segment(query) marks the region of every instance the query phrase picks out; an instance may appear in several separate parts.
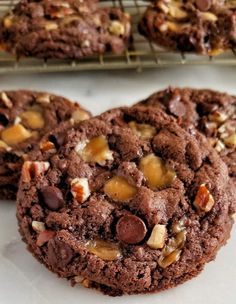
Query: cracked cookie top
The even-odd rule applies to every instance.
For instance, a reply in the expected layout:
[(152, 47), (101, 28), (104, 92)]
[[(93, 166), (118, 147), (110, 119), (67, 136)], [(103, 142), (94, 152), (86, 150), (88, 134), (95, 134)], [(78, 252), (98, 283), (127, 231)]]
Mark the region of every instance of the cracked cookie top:
[(233, 193), (226, 166), (204, 137), (196, 132), (195, 136), (191, 136), (170, 117), (160, 110), (142, 107), (132, 107), (112, 110), (77, 125), (66, 132), (62, 144), (55, 153), (49, 154), (41, 151), (37, 161), (25, 162), (23, 167), (17, 206), (17, 213), (21, 235), (35, 256), (51, 270), (75, 283), (82, 282), (84, 286), (97, 288), (108, 294), (115, 295), (157, 291), (172, 287), (198, 274), (206, 262), (214, 258), (218, 249), (226, 242), (233, 222), (230, 207), (232, 203)]

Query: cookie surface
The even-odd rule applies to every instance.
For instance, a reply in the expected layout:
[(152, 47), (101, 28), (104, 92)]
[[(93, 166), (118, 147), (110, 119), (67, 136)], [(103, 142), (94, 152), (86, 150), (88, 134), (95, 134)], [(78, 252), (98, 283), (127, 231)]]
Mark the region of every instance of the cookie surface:
[(201, 134), (190, 135), (161, 110), (141, 107), (113, 110), (79, 124), (68, 131), (59, 150), (50, 156), (42, 151), (37, 157), (38, 162), (24, 163), (17, 203), (17, 215), (21, 234), (29, 249), (37, 259), (52, 271), (69, 280), (72, 284), (81, 283), (85, 286), (97, 288), (110, 295), (156, 292), (175, 286), (197, 275), (203, 268), (206, 263), (214, 259), (219, 248), (227, 241), (233, 221), (231, 211), (235, 193), (228, 176), (228, 168)]
[(236, 97), (223, 93), (211, 90), (201, 90), (188, 88), (184, 89), (176, 88), (168, 88), (168, 89), (155, 93), (146, 99), (140, 102), (141, 105), (159, 107), (167, 113), (178, 119), (180, 125), (192, 133), (194, 127), (196, 128), (204, 134), (208, 138), (210, 143), (219, 153), (228, 166), (230, 175), (236, 182)]
[(145, 12), (139, 26), (140, 33), (157, 44), (171, 50), (186, 52), (196, 52), (202, 54), (216, 55), (227, 49), (235, 47), (235, 39), (234, 12), (236, 7), (234, 3), (230, 1), (206, 0), (176, 1), (156, 0), (150, 5)]
[[(40, 139), (48, 132), (52, 129), (58, 126), (58, 124), (64, 121), (70, 121), (68, 124), (89, 118), (90, 114), (75, 103), (61, 97), (46, 93), (27, 91), (2, 91), (0, 94), (0, 126), (1, 130), (0, 147), (0, 199), (15, 199), (18, 183), (23, 162), (27, 159), (28, 153), (36, 147)], [(43, 149), (47, 150), (54, 149), (55, 139), (53, 143), (44, 146)]]
[(113, 8), (98, 8), (97, 1), (91, 1), (71, 0), (63, 1), (59, 0), (55, 1), (47, 0), (36, 1), (26, 0), (22, 0), (10, 13), (3, 18), (0, 27), (0, 35), (1, 47), (7, 51), (12, 53), (19, 57), (34, 57), (47, 59), (48, 58), (71, 59), (81, 58), (85, 56), (96, 54), (101, 54), (107, 51), (111, 51), (115, 53), (122, 53), (126, 47), (130, 36), (130, 17), (119, 9)]

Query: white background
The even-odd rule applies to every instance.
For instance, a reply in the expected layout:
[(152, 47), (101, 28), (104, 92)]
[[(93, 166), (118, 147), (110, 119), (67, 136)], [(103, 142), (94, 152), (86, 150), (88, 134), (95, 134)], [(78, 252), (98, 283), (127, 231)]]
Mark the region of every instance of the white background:
[[(75, 304), (105, 304), (109, 303), (130, 304), (138, 303), (151, 304), (236, 304), (236, 228), (232, 231), (232, 236), (227, 246), (220, 251), (215, 262), (209, 263), (201, 275), (179, 287), (156, 295), (127, 296), (119, 298), (110, 298), (93, 291), (80, 287), (71, 288), (65, 280), (59, 279), (48, 271), (36, 261), (31, 256), (25, 249), (25, 245), (21, 241), (17, 231), (14, 202), (0, 202), (0, 304), (62, 304), (66, 303)], [(179, 68), (151, 70), (140, 73), (134, 71), (118, 72), (100, 72), (57, 74), (23, 75), (0, 75), (0, 90), (15, 89), (27, 89), (47, 91), (63, 95), (80, 102), (83, 106), (88, 108), (93, 114), (98, 114), (112, 107), (123, 105), (130, 105), (147, 96), (156, 90), (167, 87), (169, 85), (187, 87), (210, 88), (228, 92), (236, 95), (236, 68), (191, 67), (179, 67)]]

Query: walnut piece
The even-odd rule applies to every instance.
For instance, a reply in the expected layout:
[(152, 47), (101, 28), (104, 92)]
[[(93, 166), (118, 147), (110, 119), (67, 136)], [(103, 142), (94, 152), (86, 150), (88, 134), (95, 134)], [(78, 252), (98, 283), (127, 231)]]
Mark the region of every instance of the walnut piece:
[(49, 141), (45, 141), (47, 142), (42, 142), (40, 143), (40, 147), (41, 151), (46, 152), (56, 152), (56, 148), (53, 142)]
[(187, 17), (188, 16), (187, 12), (182, 9), (173, 3), (171, 4), (170, 2), (169, 7), (169, 15), (174, 18), (177, 19), (183, 19)]
[(147, 242), (147, 244), (150, 248), (155, 249), (160, 249), (164, 247), (166, 238), (167, 236), (167, 230), (165, 225), (156, 224), (153, 228), (151, 235)]
[(126, 201), (131, 199), (135, 196), (137, 192), (137, 188), (134, 186), (128, 183), (128, 181), (123, 177), (117, 176), (113, 176), (112, 178), (107, 181), (104, 187), (104, 192), (107, 196), (111, 198), (115, 201)]
[(12, 148), (8, 146), (4, 141), (0, 140), (0, 148), (2, 149), (6, 149), (4, 150), (10, 151), (11, 149)]
[(43, 230), (45, 231), (41, 231), (38, 236), (36, 241), (36, 245), (40, 247), (44, 245), (46, 243), (56, 235), (55, 231), (47, 230)]
[(121, 255), (121, 253), (118, 245), (117, 244), (102, 240), (96, 239), (97, 240), (92, 240), (87, 243), (86, 245), (87, 251), (93, 254), (94, 254), (104, 260), (108, 261), (112, 261), (118, 259)]
[(56, 22), (46, 21), (44, 26), (47, 31), (57, 30), (58, 28), (58, 24)]
[(81, 109), (76, 109), (78, 110), (74, 111), (71, 118), (73, 123), (76, 123), (89, 119), (90, 116), (89, 115), (87, 112)]
[(37, 96), (36, 101), (39, 103), (49, 103), (51, 102), (51, 98), (49, 94), (43, 93), (44, 94), (39, 94), (41, 95)]
[(111, 23), (109, 27), (109, 32), (117, 36), (119, 36), (124, 35), (125, 31), (125, 28), (123, 24), (117, 20), (113, 20), (112, 22), (111, 20)]
[(168, 242), (163, 249), (161, 254), (158, 260), (158, 263), (160, 267), (165, 268), (178, 261), (181, 255), (182, 249), (185, 243), (186, 239), (186, 230), (184, 229), (180, 232), (179, 232), (169, 239)]
[(215, 203), (213, 196), (210, 193), (205, 184), (201, 184), (199, 188), (195, 198), (194, 203), (193, 203), (196, 208), (201, 211), (208, 212), (212, 209)]
[(220, 124), (224, 122), (228, 119), (228, 115), (225, 113), (221, 111), (216, 111), (208, 115), (209, 120), (214, 122)]
[(154, 189), (165, 186), (169, 186), (173, 181), (176, 177), (176, 173), (172, 170), (167, 168), (164, 163), (162, 159), (158, 157), (153, 154), (149, 154), (141, 159), (139, 166), (140, 170), (143, 172), (145, 179), (146, 177), (147, 185), (152, 189)]
[(78, 143), (75, 149), (76, 151), (81, 157), (85, 162), (93, 162), (97, 163), (101, 165), (105, 165), (106, 161), (113, 160), (112, 152), (109, 148), (107, 140), (104, 136), (98, 136), (86, 141)]
[(232, 148), (236, 147), (236, 133), (234, 133), (224, 139), (224, 142), (227, 147)]
[(50, 165), (50, 163), (49, 162), (35, 161), (25, 161), (22, 168), (22, 181), (25, 182), (30, 182), (31, 180), (32, 179), (39, 176), (43, 173), (44, 173), (49, 169)]
[(156, 133), (156, 128), (148, 124), (139, 124), (134, 121), (130, 121), (129, 124), (130, 128), (139, 136), (143, 139), (146, 140), (151, 139)]
[(25, 127), (20, 124), (16, 124), (7, 128), (2, 131), (1, 136), (2, 140), (8, 145), (13, 146), (18, 144), (24, 141), (32, 136), (32, 133), (25, 128)]
[(11, 109), (13, 106), (12, 102), (5, 92), (1, 92), (1, 99), (7, 108)]
[(71, 192), (73, 196), (77, 201), (78, 203), (82, 203), (87, 200), (90, 195), (90, 191), (89, 187), (88, 180), (87, 178), (76, 178), (71, 181)]
[(39, 232), (45, 231), (46, 230), (45, 225), (43, 222), (37, 221), (33, 221), (32, 223), (32, 227), (34, 231)]
[(214, 14), (210, 12), (199, 12), (199, 13), (203, 20), (214, 22), (216, 22), (218, 19), (218, 17)]
[(21, 117), (22, 121), (25, 122), (28, 127), (32, 129), (42, 129), (44, 127), (45, 123), (44, 118), (41, 112), (30, 110), (22, 113), (20, 117)]

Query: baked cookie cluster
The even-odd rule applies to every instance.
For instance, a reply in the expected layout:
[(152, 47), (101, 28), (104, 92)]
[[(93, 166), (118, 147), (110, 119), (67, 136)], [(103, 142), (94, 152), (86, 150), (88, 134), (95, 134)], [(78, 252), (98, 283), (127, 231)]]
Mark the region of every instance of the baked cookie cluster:
[(1, 49), (5, 50), (12, 53), (18, 57), (32, 57), (43, 58), (76, 59), (95, 54), (101, 54), (108, 51), (111, 51), (116, 54), (122, 53), (125, 49), (130, 37), (130, 15), (123, 13), (120, 9), (114, 8), (99, 8), (96, 0), (69, 0), (65, 1), (59, 0), (54, 1), (48, 0), (33, 1), (31, 0), (22, 0), (15, 7), (12, 12), (4, 16), (0, 24), (0, 39)]
[(172, 50), (184, 52), (194, 52), (202, 54), (216, 55), (235, 46), (235, 12), (236, 6), (235, 1), (231, 0), (226, 1), (216, 0), (183, 0), (179, 1), (171, 0), (156, 0), (148, 7), (139, 25), (140, 33), (144, 35), (148, 39), (160, 45)]
[[(74, 123), (81, 121), (90, 117), (90, 113), (85, 110), (78, 104), (61, 97), (46, 93), (27, 91), (2, 91), (0, 94), (0, 199), (15, 199), (22, 166), (27, 159), (29, 152), (33, 150), (44, 135), (63, 121), (68, 126)], [(44, 149), (53, 149), (53, 145), (49, 146), (44, 146)]]
[[(231, 140), (235, 133), (235, 129), (222, 140), (217, 131), (209, 136), (202, 124), (216, 123), (216, 130), (228, 124), (233, 126), (236, 115), (229, 110), (234, 108), (235, 97), (213, 91), (170, 88), (154, 95), (132, 107), (126, 107), (110, 110), (98, 116), (70, 126), (64, 123), (43, 136), (38, 146), (33, 149), (24, 163), (17, 198), (17, 215), (20, 233), (33, 255), (50, 270), (70, 281), (72, 285), (79, 284), (96, 289), (113, 296), (125, 294), (156, 292), (173, 287), (194, 277), (200, 273), (206, 263), (214, 259), (219, 249), (228, 240), (233, 222), (233, 215), (236, 211), (234, 174), (231, 168), (232, 164), (223, 161), (235, 153), (235, 145)], [(219, 153), (216, 145), (211, 142), (221, 140), (225, 148)], [(223, 114), (227, 116), (224, 120), (219, 119)]]
[[(131, 17), (120, 9), (112, 7), (101, 7), (97, 0), (74, 0), (60, 1), (42, 0), (38, 1), (22, 0), (0, 21), (0, 49), (14, 54), (17, 58), (24, 57), (33, 57), (47, 59), (51, 58), (66, 59), (79, 59), (87, 56), (109, 52), (116, 54), (121, 54), (129, 47), (132, 40)], [(139, 32), (149, 40), (161, 46), (174, 51), (191, 52), (213, 56), (235, 47), (236, 42), (235, 27), (235, 14), (236, 6), (234, 0), (156, 0), (150, 2), (139, 23), (138, 28)]]

